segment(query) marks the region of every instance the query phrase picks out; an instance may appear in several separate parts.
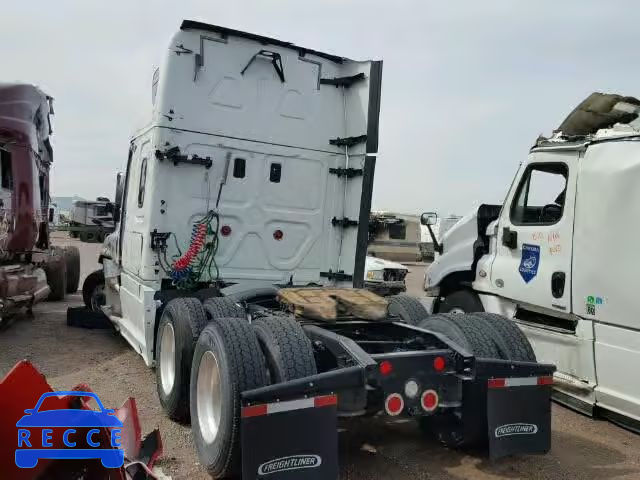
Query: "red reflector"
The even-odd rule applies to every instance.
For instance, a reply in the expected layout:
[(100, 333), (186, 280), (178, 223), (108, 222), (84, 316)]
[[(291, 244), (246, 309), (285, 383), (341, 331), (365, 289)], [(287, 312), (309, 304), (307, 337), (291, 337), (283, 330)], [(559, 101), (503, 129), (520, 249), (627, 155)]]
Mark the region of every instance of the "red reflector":
[(438, 393), (433, 390), (426, 390), (422, 395), (421, 402), (422, 406), (425, 411), (431, 412), (437, 408), (439, 401)]
[(493, 379), (489, 379), (488, 382), (488, 387), (491, 388), (504, 388), (506, 385), (506, 379), (502, 378), (495, 378)]
[(241, 414), (242, 418), (247, 418), (266, 415), (268, 410), (267, 411), (268, 406), (265, 404), (261, 404), (263, 405), (259, 405), (244, 407), (242, 408), (242, 412)]
[(392, 373), (393, 369), (391, 362), (384, 360), (386, 361), (382, 361), (379, 365), (379, 369), (380, 373), (384, 376), (386, 376)]
[(222, 236), (229, 236), (231, 233), (231, 227), (227, 225), (225, 225), (221, 227), (220, 232)]
[(439, 356), (435, 358), (433, 362), (433, 366), (436, 371), (440, 372), (444, 370), (446, 366), (446, 362), (444, 358), (444, 357)]
[(282, 239), (284, 235), (282, 231), (282, 230), (277, 229), (279, 230), (275, 230), (273, 234), (273, 238), (278, 241)]
[(388, 396), (385, 402), (385, 409), (388, 415), (392, 416), (396, 416), (400, 414), (404, 407), (404, 400), (399, 394), (395, 393)]
[(316, 408), (321, 407), (337, 405), (337, 396), (335, 395), (325, 395), (327, 396), (323, 396), (315, 397), (314, 401), (314, 405)]
[(547, 376), (543, 377), (538, 377), (537, 382), (538, 385), (553, 385), (554, 383), (553, 377), (551, 376)]

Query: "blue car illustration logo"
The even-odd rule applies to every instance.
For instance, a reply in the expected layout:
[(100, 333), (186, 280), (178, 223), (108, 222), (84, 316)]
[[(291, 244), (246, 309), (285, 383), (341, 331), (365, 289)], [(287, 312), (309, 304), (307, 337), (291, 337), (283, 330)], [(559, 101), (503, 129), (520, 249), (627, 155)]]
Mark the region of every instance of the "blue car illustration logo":
[[(15, 464), (21, 468), (32, 468), (36, 466), (39, 459), (100, 459), (103, 466), (107, 468), (120, 468), (124, 462), (124, 452), (120, 446), (122, 422), (114, 415), (114, 410), (105, 408), (96, 394), (92, 392), (66, 391), (62, 392), (50, 392), (42, 395), (34, 408), (25, 410), (26, 414), (17, 422), (18, 432), (18, 447), (15, 452)], [(79, 409), (63, 409), (39, 411), (44, 400), (49, 397), (66, 395), (90, 397), (94, 399), (101, 411)], [(67, 448), (53, 448), (52, 438), (54, 429), (63, 430), (62, 441)], [(110, 445), (100, 445), (99, 438), (106, 438), (103, 429), (107, 429)], [(79, 441), (92, 448), (75, 448)]]

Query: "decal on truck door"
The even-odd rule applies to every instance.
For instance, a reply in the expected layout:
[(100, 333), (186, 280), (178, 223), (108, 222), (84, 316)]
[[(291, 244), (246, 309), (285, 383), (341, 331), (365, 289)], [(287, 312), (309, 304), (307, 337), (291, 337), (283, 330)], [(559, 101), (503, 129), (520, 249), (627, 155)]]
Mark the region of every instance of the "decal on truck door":
[(594, 296), (588, 296), (587, 298), (586, 307), (586, 311), (587, 315), (596, 315), (596, 306), (598, 305), (602, 305), (603, 301), (602, 297)]
[(526, 283), (529, 283), (537, 274), (540, 261), (540, 245), (522, 244), (522, 253), (519, 271), (521, 276)]

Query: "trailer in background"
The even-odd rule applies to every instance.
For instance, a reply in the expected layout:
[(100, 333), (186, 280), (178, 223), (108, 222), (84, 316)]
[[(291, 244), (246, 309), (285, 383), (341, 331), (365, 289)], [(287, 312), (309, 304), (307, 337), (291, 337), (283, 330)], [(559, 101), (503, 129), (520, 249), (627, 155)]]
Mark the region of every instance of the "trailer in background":
[(59, 231), (68, 231), (71, 238), (78, 238), (81, 242), (98, 243), (102, 243), (108, 235), (115, 230), (115, 224), (113, 216), (114, 205), (107, 197), (100, 197), (95, 201), (78, 200), (74, 202), (66, 224), (59, 224), (55, 229)]

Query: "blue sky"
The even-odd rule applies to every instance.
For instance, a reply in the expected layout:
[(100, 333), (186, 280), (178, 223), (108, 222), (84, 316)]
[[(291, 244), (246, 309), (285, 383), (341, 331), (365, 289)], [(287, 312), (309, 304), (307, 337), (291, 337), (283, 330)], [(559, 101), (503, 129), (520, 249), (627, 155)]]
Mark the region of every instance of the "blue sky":
[(380, 149), (373, 200), (374, 208), (414, 213), (432, 209), (445, 213), (464, 213), (476, 202), (501, 202), (520, 161), (539, 133), (550, 133), (573, 107), (594, 90), (640, 96), (637, 37), (640, 12), (632, 1), (466, 1), (446, 2), (424, 1), (330, 0), (323, 1), (269, 0), (222, 2), (215, 0), (153, 1), (149, 0), (94, 2), (84, 0), (26, 1), (4, 6), (0, 37), (3, 47), (3, 81), (27, 81), (38, 84), (56, 98), (54, 195), (113, 196), (115, 174), (125, 163), (129, 136), (150, 108), (151, 75), (183, 17), (273, 36), (312, 48), (354, 58), (382, 58), (384, 62)]

